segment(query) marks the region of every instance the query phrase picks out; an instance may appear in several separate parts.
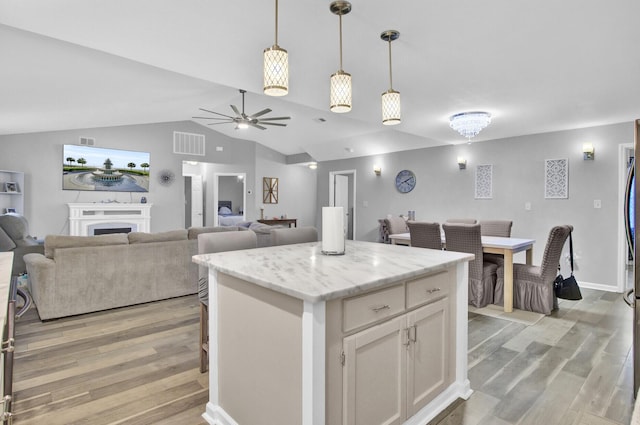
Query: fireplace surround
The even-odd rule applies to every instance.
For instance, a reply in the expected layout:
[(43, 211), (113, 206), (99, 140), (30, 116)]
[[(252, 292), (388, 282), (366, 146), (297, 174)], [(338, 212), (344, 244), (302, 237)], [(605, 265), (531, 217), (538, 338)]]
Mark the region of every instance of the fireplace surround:
[(91, 236), (95, 234), (97, 229), (99, 233), (106, 233), (110, 230), (116, 229), (121, 232), (126, 233), (126, 229), (132, 232), (150, 232), (150, 211), (152, 204), (147, 203), (143, 204), (139, 203), (121, 203), (114, 202), (110, 203), (69, 203), (69, 231), (71, 236)]

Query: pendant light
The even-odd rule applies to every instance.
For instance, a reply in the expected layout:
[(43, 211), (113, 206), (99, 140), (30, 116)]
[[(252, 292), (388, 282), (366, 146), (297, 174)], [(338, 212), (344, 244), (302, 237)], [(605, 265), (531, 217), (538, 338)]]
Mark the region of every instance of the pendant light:
[(331, 12), (339, 16), (340, 34), (340, 66), (338, 71), (331, 76), (330, 83), (330, 111), (337, 113), (345, 113), (350, 111), (352, 107), (352, 92), (351, 75), (342, 69), (342, 16), (348, 14), (351, 10), (351, 4), (347, 1), (333, 1), (330, 6)]
[(263, 54), (264, 58), (264, 82), (263, 91), (266, 95), (273, 96), (283, 96), (288, 94), (288, 80), (289, 76), (288, 61), (288, 54), (286, 50), (278, 46), (278, 0), (275, 0), (275, 42), (273, 46), (265, 49)]
[(391, 48), (391, 42), (399, 38), (399, 32), (395, 30), (388, 30), (383, 32), (382, 32), (380, 36), (382, 40), (387, 41), (389, 45), (389, 66), (390, 88), (382, 94), (381, 104), (382, 106), (382, 123), (385, 125), (396, 125), (401, 123), (401, 110), (400, 93), (394, 90), (392, 84), (392, 71)]

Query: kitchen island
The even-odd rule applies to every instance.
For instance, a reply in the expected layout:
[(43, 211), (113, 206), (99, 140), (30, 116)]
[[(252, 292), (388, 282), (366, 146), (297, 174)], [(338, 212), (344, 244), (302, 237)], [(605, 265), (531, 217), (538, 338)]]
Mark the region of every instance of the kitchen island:
[(347, 241), (345, 255), (329, 256), (321, 254), (321, 243), (307, 243), (194, 256), (194, 262), (209, 268), (209, 400), (203, 417), (212, 425), (250, 425), (425, 424), (458, 398), (467, 399), (471, 393), (467, 372), (467, 263), (474, 258), (469, 254), (397, 246), (367, 242)]

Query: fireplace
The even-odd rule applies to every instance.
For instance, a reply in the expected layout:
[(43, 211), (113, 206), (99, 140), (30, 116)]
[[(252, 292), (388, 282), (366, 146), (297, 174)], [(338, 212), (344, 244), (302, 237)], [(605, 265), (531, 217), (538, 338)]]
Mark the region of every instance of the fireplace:
[(111, 203), (75, 203), (73, 204), (68, 204), (70, 213), (69, 217), (70, 231), (70, 235), (77, 236), (87, 236), (110, 233), (150, 232), (150, 209), (153, 204)]

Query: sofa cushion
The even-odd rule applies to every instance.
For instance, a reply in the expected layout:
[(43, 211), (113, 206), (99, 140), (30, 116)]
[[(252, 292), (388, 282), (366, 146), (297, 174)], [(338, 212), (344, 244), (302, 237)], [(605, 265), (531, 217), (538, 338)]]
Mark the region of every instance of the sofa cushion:
[(59, 248), (86, 247), (112, 245), (125, 245), (130, 244), (126, 233), (116, 233), (114, 234), (109, 234), (93, 236), (78, 236), (56, 235), (47, 235), (45, 238), (45, 248), (44, 252), (46, 257), (53, 259), (55, 254), (55, 250)]
[(237, 231), (239, 227), (233, 226), (216, 226), (214, 227), (192, 227), (188, 229), (188, 239), (197, 239), (199, 234), (216, 232), (233, 231)]
[(188, 233), (186, 229), (180, 229), (171, 231), (155, 233), (135, 232), (130, 232), (128, 235), (128, 240), (130, 244), (144, 243), (161, 242), (177, 241), (182, 240), (186, 240)]
[(16, 244), (14, 242), (1, 227), (0, 230), (0, 252), (4, 252), (12, 250), (16, 248)]
[(249, 227), (249, 230), (251, 230), (258, 234), (270, 234), (271, 230), (275, 227), (273, 226), (262, 223), (257, 222), (253, 222)]

